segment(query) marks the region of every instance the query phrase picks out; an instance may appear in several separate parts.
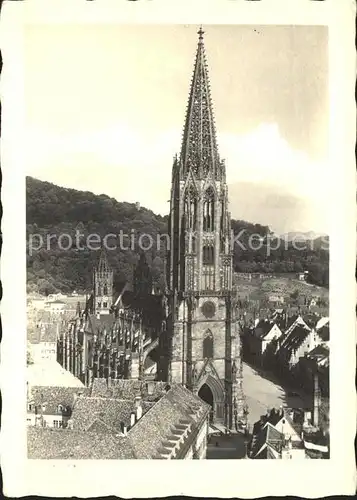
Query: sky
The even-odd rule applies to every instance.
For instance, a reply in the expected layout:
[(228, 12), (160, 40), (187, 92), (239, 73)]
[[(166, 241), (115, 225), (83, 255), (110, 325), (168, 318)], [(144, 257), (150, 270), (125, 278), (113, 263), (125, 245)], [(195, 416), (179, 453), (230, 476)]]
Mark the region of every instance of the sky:
[[(197, 43), (197, 25), (60, 25), (28, 25), (25, 29), (24, 64), (26, 115), (26, 171), (28, 175), (63, 186), (111, 196), (120, 201), (138, 202), (157, 213), (168, 214), (172, 163), (173, 156), (180, 151), (185, 114)], [(220, 156), (226, 160), (231, 217), (270, 226), (275, 232), (304, 231), (328, 232), (326, 189), (328, 189), (328, 30), (322, 26), (246, 26), (212, 25), (203, 27)]]

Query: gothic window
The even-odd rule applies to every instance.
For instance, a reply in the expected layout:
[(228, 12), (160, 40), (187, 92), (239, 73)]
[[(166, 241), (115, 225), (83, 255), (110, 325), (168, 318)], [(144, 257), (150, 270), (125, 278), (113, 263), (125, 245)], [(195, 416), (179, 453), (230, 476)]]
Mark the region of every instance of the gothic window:
[(214, 263), (214, 250), (213, 246), (204, 246), (203, 249), (203, 264), (206, 265), (213, 265)]
[(105, 296), (108, 295), (108, 289), (107, 285), (104, 285), (103, 292), (103, 293)]
[(224, 206), (224, 201), (222, 201), (221, 204), (221, 227), (220, 229), (222, 234), (224, 227), (224, 219), (225, 215)]
[(107, 308), (108, 307), (108, 303), (107, 302), (103, 302), (103, 308)]
[(101, 308), (101, 304), (100, 300), (97, 304), (97, 307), (100, 308)]
[(211, 331), (208, 330), (203, 341), (203, 357), (206, 358), (210, 359), (213, 358), (213, 337)]
[(204, 265), (202, 269), (202, 280), (201, 284), (203, 290), (214, 290), (215, 282), (214, 270), (214, 266), (208, 265)]
[(214, 194), (212, 187), (208, 188), (205, 194), (203, 206), (203, 231), (208, 232), (214, 231)]
[(196, 253), (197, 246), (196, 243), (196, 236), (197, 235), (193, 234), (191, 236), (191, 251), (192, 253)]
[(196, 194), (193, 189), (189, 189), (189, 190), (186, 195), (185, 202), (185, 210), (187, 226), (188, 229), (194, 230), (196, 229), (197, 213), (197, 203)]

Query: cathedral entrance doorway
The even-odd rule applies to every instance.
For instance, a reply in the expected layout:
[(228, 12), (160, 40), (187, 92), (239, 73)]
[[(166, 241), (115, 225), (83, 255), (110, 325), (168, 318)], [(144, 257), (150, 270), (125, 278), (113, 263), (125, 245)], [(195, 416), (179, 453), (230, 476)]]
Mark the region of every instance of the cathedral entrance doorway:
[(213, 394), (210, 388), (207, 384), (203, 384), (198, 393), (199, 397), (204, 401), (211, 406), (210, 415), (210, 422), (213, 422), (214, 416), (214, 399)]

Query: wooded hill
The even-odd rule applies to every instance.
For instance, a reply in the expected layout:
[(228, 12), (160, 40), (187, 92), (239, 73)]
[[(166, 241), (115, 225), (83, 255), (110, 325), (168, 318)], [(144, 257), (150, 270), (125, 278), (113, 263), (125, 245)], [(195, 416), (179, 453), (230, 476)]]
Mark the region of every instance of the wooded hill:
[[(88, 235), (98, 234), (101, 238), (109, 234), (129, 235), (132, 239), (123, 237), (125, 247), (130, 246), (127, 250), (118, 248), (108, 252), (108, 258), (115, 271), (115, 282), (131, 281), (139, 250), (137, 242), (140, 235), (150, 235), (156, 242), (160, 234), (167, 234), (167, 216), (156, 215), (150, 210), (132, 203), (120, 202), (107, 196), (62, 187), (27, 176), (26, 188), (27, 200), (27, 286), (28, 292), (37, 291), (44, 294), (59, 292), (68, 293), (75, 290), (82, 292), (90, 290), (92, 279), (92, 269), (98, 258), (98, 252), (88, 249), (85, 244)], [(328, 278), (329, 252), (324, 247), (322, 239), (318, 238), (309, 243), (306, 250), (294, 249), (292, 243), (283, 241), (278, 245), (269, 227), (240, 220), (232, 220), (232, 228), (235, 236), (245, 229), (240, 239), (245, 248), (234, 244), (234, 270), (241, 272), (294, 272), (309, 271), (309, 280), (317, 285), (328, 286)], [(154, 282), (162, 284), (165, 253), (165, 238), (161, 238), (161, 249), (156, 244), (146, 252), (147, 261), (152, 268)], [(62, 247), (66, 248), (70, 242), (67, 234), (72, 238), (72, 244), (69, 249), (61, 249), (56, 241), (61, 238)], [(280, 246), (268, 254), (267, 245), (268, 239), (273, 247)], [(41, 236), (45, 246), (35, 251)], [(114, 245), (114, 237), (108, 240), (108, 245)], [(45, 241), (52, 234), (49, 246)], [(247, 244), (250, 237), (253, 245)], [(32, 252), (29, 244), (32, 240)]]

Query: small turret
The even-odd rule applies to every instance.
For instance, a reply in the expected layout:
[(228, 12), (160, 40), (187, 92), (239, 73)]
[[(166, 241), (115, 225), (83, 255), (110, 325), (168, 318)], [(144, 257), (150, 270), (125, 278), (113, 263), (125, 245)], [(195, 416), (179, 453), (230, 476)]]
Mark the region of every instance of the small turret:
[(109, 314), (113, 303), (113, 272), (109, 265), (106, 253), (104, 247), (102, 247), (97, 267), (95, 268), (93, 277), (94, 287), (93, 307), (95, 315), (102, 314)]

